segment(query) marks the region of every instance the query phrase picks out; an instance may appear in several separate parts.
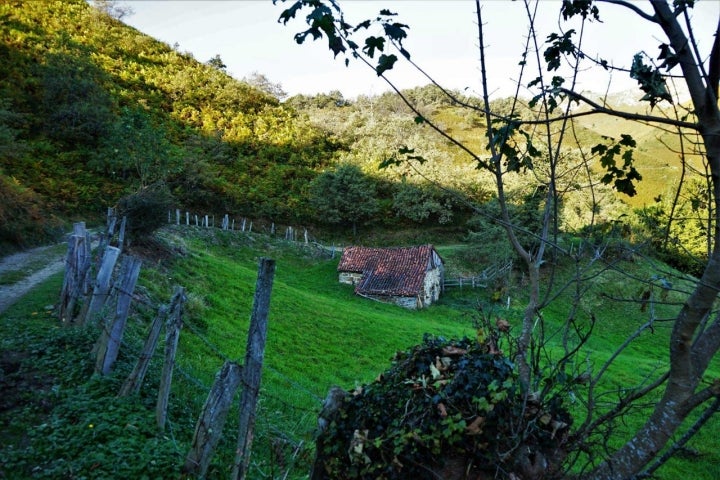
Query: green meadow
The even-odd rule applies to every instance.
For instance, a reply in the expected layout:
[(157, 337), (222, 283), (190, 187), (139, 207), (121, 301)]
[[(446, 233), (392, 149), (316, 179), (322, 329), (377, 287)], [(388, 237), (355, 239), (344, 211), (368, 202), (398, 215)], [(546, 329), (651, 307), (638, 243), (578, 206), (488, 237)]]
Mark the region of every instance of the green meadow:
[[(391, 365), (393, 354), (421, 342), (425, 333), (449, 338), (474, 337), (481, 316), (507, 319), (517, 331), (522, 314), (524, 292), (522, 275), (514, 274), (507, 280), (501, 301), (493, 302), (495, 288), (448, 290), (439, 303), (421, 311), (411, 311), (354, 296), (352, 287), (338, 284), (336, 269), (339, 258), (310, 245), (296, 244), (261, 235), (202, 230), (166, 228), (157, 235), (156, 255), (144, 260), (134, 313), (126, 331), (123, 348), (113, 374), (102, 378), (93, 375), (91, 353), (97, 330), (60, 326), (48, 306), (56, 301), (63, 275), (52, 277), (0, 317), (0, 340), (4, 358), (19, 357), (19, 370), (4, 373), (5, 386), (16, 387), (1, 414), (4, 441), (0, 455), (0, 471), (10, 478), (171, 478), (179, 476), (196, 421), (215, 375), (226, 360), (243, 362), (259, 258), (268, 256), (276, 261), (263, 374), (250, 478), (306, 478), (313, 457), (313, 434), (323, 398), (333, 384), (351, 390), (374, 379)], [(611, 353), (648, 318), (650, 310), (641, 311), (637, 303), (610, 301), (640, 295), (640, 281), (657, 274), (657, 265), (636, 256), (636, 260), (593, 266), (583, 274), (590, 282), (578, 309), (572, 311), (581, 328), (590, 328), (589, 317), (596, 317), (592, 335), (575, 366), (597, 373)], [(162, 361), (162, 346), (158, 347), (140, 396), (116, 399), (117, 390), (133, 366), (157, 304), (168, 301), (175, 284), (186, 288), (184, 323), (174, 376), (167, 430), (158, 434), (155, 428), (154, 404)], [(667, 337), (677, 293), (670, 291), (651, 310), (658, 320), (617, 357), (597, 394), (598, 408), (606, 408), (617, 400), (620, 390), (641, 385), (666, 359)], [(658, 478), (671, 479), (691, 472), (694, 479), (709, 480), (720, 477), (720, 458), (713, 435), (714, 420), (658, 473)], [(560, 289), (573, 275), (573, 265), (558, 264), (552, 276), (549, 266), (544, 273), (556, 301), (543, 311), (547, 366), (562, 355), (562, 326), (571, 312), (575, 288)], [(237, 430), (237, 410), (232, 410), (208, 478), (226, 478), (232, 466)], [(611, 443), (617, 444), (643, 420), (653, 402), (650, 398), (612, 432)], [(460, 245), (437, 247), (451, 269), (463, 269)], [(582, 390), (569, 401), (579, 422), (585, 411)], [(676, 289), (683, 289), (683, 279), (667, 267), (662, 268)], [(637, 277), (637, 287), (621, 272)]]

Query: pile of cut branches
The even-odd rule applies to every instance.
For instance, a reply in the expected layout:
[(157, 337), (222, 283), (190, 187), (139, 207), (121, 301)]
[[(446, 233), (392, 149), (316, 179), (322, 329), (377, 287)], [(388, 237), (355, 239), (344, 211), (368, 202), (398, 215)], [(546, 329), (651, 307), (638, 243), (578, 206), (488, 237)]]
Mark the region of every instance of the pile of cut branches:
[(357, 388), (352, 392), (335, 395), (336, 405), (327, 405), (322, 414), (317, 441), (317, 454), (312, 479), (413, 479), (507, 478), (512, 479), (551, 478), (558, 470), (571, 421), (560, 397), (551, 397), (541, 404), (533, 394), (522, 393), (512, 362), (497, 349), (496, 342), (491, 338), (452, 340), (426, 335), (422, 344), (396, 354), (392, 367), (371, 383)]

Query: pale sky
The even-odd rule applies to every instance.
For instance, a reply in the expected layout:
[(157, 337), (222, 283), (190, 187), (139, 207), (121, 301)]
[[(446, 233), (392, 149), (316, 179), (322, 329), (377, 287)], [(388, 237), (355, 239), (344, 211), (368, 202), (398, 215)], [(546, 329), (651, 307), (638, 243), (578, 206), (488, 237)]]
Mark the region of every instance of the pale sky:
[[(190, 52), (198, 61), (205, 62), (219, 53), (230, 74), (239, 79), (256, 72), (266, 75), (273, 83), (280, 83), (288, 94), (314, 94), (339, 89), (346, 98), (383, 93), (390, 88), (371, 69), (351, 59), (349, 67), (345, 67), (344, 59), (334, 59), (325, 42), (308, 40), (302, 45), (296, 45), (293, 35), (306, 28), (304, 21), (307, 10), (285, 26), (277, 20), (282, 11), (294, 3), (266, 0), (181, 0), (126, 0), (117, 3), (130, 6), (134, 13), (122, 21), (170, 45), (179, 44), (179, 51)], [(398, 13), (397, 21), (410, 25), (405, 45), (413, 60), (446, 87), (481, 93), (477, 27), (474, 0), (339, 0), (348, 22), (354, 24), (377, 15), (384, 7)], [(521, 1), (485, 0), (482, 4), (490, 83), (489, 89), (497, 95), (511, 95), (518, 78), (520, 57), (527, 34), (527, 18)], [(602, 24), (594, 23), (586, 27), (585, 40), (599, 55), (617, 65), (629, 66), (634, 54), (642, 50), (656, 58), (662, 33), (660, 29), (619, 6), (600, 4)], [(707, 52), (720, 14), (720, 0), (699, 1), (695, 9), (696, 32), (701, 50)], [(552, 31), (558, 31), (558, 13), (560, 2), (556, 0), (540, 0), (541, 20), (537, 23), (540, 42)], [(424, 85), (429, 82), (410, 68), (397, 67), (388, 75), (401, 89)], [(601, 72), (590, 72), (580, 89), (604, 92), (609, 79)], [(610, 89), (616, 91), (632, 88), (637, 82), (617, 73), (613, 76)], [(648, 2), (634, 2), (638, 6), (649, 12)], [(522, 77), (526, 85), (534, 76)]]

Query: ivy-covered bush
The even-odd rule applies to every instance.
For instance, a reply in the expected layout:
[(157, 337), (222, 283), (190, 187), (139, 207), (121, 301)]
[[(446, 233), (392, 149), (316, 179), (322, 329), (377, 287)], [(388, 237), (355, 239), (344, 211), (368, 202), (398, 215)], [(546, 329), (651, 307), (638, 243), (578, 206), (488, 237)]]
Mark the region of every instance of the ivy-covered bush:
[(566, 440), (571, 420), (559, 397), (549, 398), (543, 405), (532, 395), (522, 394), (512, 362), (498, 350), (495, 340), (450, 340), (426, 335), (422, 344), (397, 354), (392, 367), (370, 384), (358, 388), (345, 396), (338, 409), (326, 417), (327, 421), (317, 439), (317, 456), (312, 479), (421, 479), (486, 478), (478, 475), (489, 474), (489, 478), (551, 478), (556, 469), (553, 461)]

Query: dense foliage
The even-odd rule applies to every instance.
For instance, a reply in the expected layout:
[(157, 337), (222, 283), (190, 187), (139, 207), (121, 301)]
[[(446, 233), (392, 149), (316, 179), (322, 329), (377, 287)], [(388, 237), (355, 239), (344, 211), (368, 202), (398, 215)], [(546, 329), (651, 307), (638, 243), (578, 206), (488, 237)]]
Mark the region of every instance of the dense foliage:
[[(11, 2), (1, 5), (0, 48), (5, 59), (0, 65), (0, 167), (2, 196), (16, 200), (20, 209), (0, 209), (0, 242), (17, 246), (39, 243), (58, 230), (58, 219), (87, 219), (104, 214), (105, 208), (154, 184), (166, 184), (176, 205), (203, 214), (230, 214), (351, 229), (361, 223), (377, 226), (442, 226), (484, 234), (476, 222), (468, 224), (472, 204), (477, 206), (492, 198), (493, 178), (470, 162), (466, 152), (431, 132), (394, 92), (348, 100), (337, 91), (312, 96), (298, 95), (286, 99), (281, 86), (257, 72), (240, 81), (229, 76), (219, 55), (203, 62), (146, 36), (108, 15), (110, 4), (101, 2), (97, 10), (82, 0), (66, 2)], [(623, 222), (636, 231), (636, 238), (644, 238), (648, 220), (668, 215), (670, 195), (662, 195), (663, 171), (644, 171), (643, 164), (668, 154), (657, 149), (657, 139), (644, 131), (632, 131), (637, 143), (635, 163), (644, 180), (632, 202), (649, 207), (636, 223), (626, 197), (603, 192), (598, 214), (590, 216), (580, 186), (568, 183), (559, 219), (566, 230), (578, 231), (592, 222)], [(479, 112), (459, 106), (431, 84), (400, 92), (427, 118), (431, 118), (476, 151), (483, 151), (486, 143), (478, 132), (485, 124)], [(333, 176), (338, 165), (354, 165), (363, 172), (362, 195), (376, 199), (362, 205), (363, 215), (339, 219), (323, 206), (315, 178)], [(703, 206), (688, 192), (683, 209), (691, 220), (673, 225), (656, 246), (690, 269), (693, 255), (705, 256), (704, 244), (693, 245), (687, 252), (676, 249), (677, 241), (702, 235)], [(603, 138), (611, 127), (597, 119), (581, 121), (575, 133), (577, 144), (614, 144)], [(541, 181), (526, 172), (508, 186), (508, 200), (520, 207)], [(478, 105), (478, 99), (453, 91), (454, 97), (469, 105)], [(496, 111), (507, 111), (511, 102), (498, 99)], [(343, 202), (327, 197), (336, 191), (327, 188), (325, 202)], [(528, 117), (531, 111), (525, 105), (518, 115)], [(667, 157), (667, 168), (674, 168), (676, 161)], [(408, 164), (400, 161), (408, 157), (418, 159)], [(395, 166), (379, 170), (381, 164)]]
[[(238, 214), (299, 219), (309, 216), (304, 187), (319, 168), (330, 163), (338, 146), (292, 108), (282, 105), (276, 97), (244, 81), (235, 80), (212, 62), (206, 65), (140, 33), (81, 0), (66, 2), (6, 2), (1, 5), (0, 48), (4, 59), (0, 66), (0, 163), (3, 175), (3, 192), (11, 188), (35, 199), (38, 214), (24, 222), (37, 223), (37, 216), (58, 215), (62, 217), (100, 215), (120, 198), (159, 182), (166, 183), (180, 205), (210, 213), (230, 211)], [(2, 237), (21, 244), (38, 240), (32, 235), (18, 236), (26, 228), (15, 226)]]
[(503, 479), (513, 472), (523, 478), (535, 478), (537, 465), (553, 463), (556, 452), (565, 442), (571, 421), (560, 397), (549, 397), (545, 406), (534, 400), (526, 401), (519, 388), (513, 363), (497, 347), (497, 338), (449, 340), (426, 335), (422, 344), (396, 355), (393, 366), (372, 383), (356, 388), (327, 420), (328, 428), (318, 439), (318, 459), (315, 478), (367, 479), (372, 478), (403, 479), (468, 478), (475, 478), (480, 471)]

